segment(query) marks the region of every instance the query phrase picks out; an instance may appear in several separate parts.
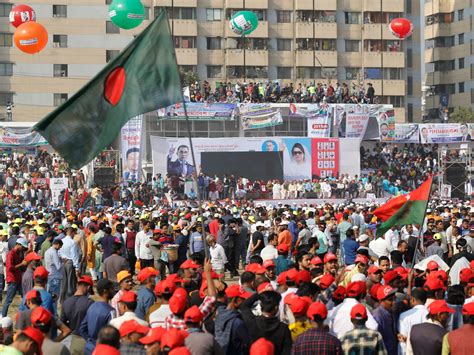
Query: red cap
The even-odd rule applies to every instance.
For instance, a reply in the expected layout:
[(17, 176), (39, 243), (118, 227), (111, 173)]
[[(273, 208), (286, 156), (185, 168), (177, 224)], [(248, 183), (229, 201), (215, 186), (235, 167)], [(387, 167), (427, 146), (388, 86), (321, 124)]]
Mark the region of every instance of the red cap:
[(359, 263), (368, 264), (369, 260), (365, 255), (359, 254), (358, 254), (355, 259), (355, 263)]
[(366, 283), (363, 281), (354, 281), (356, 282), (351, 282), (347, 285), (347, 289), (346, 293), (348, 297), (356, 297), (365, 293), (366, 291)]
[(257, 275), (261, 275), (265, 274), (266, 270), (263, 266), (259, 268), (256, 272)]
[(186, 311), (184, 315), (184, 321), (186, 322), (197, 323), (201, 322), (204, 318), (204, 316), (200, 310), (198, 306), (195, 305), (186, 310)]
[(35, 270), (33, 274), (34, 278), (38, 277), (44, 280), (47, 280), (49, 273), (44, 266), (38, 266)]
[(379, 288), (377, 292), (377, 298), (380, 302), (381, 301), (395, 294), (396, 293), (396, 289), (388, 285), (386, 285), (384, 286)]
[(330, 252), (328, 252), (324, 257), (324, 263), (326, 263), (330, 261), (337, 260), (337, 256), (334, 254)]
[(332, 274), (328, 273), (326, 273), (320, 278), (319, 283), (320, 287), (324, 290), (328, 288), (335, 280), (335, 278)]
[(42, 325), (46, 325), (50, 324), (52, 318), (52, 314), (46, 309), (40, 306), (41, 307), (37, 307), (31, 312), (30, 319), (33, 326)]
[(238, 297), (246, 299), (250, 297), (252, 294), (249, 292), (243, 290), (240, 285), (236, 284), (234, 284), (226, 288), (225, 292), (228, 298), (231, 298)]
[(363, 304), (359, 303), (352, 307), (350, 314), (351, 319), (367, 319), (368, 317), (367, 310), (365, 306)]
[(407, 279), (409, 273), (408, 270), (401, 266), (394, 269), (403, 280)]
[(191, 213), (187, 213), (185, 216), (185, 219), (191, 219)]
[(346, 296), (346, 288), (343, 286), (338, 286), (334, 292), (333, 291), (332, 297), (333, 299), (338, 300), (344, 300), (344, 299)]
[(177, 289), (176, 289), (172, 296), (169, 300), (169, 307), (172, 313), (175, 314), (181, 314), (186, 309), (187, 303), (187, 293), (185, 289), (183, 288), (179, 288)]
[(137, 275), (137, 280), (142, 283), (143, 283), (148, 279), (151, 277), (158, 276), (159, 274), (159, 273), (155, 268), (151, 267), (145, 267), (144, 269), (140, 270), (138, 274)]
[(112, 216), (112, 219), (119, 219), (119, 216), (115, 214)]
[(280, 285), (285, 285), (286, 283), (287, 272), (285, 271), (283, 272), (282, 272), (278, 275), (277, 279), (277, 283)]
[(183, 279), (179, 277), (179, 275), (175, 273), (176, 274), (171, 274), (165, 279), (168, 281), (170, 281), (176, 284), (177, 283), (181, 283), (185, 281)]
[(284, 304), (285, 304), (289, 305), (297, 299), (300, 297), (295, 293), (289, 293), (283, 298)]
[(323, 303), (319, 302), (314, 302), (309, 305), (306, 315), (312, 320), (313, 320), (316, 315), (320, 316), (322, 319), (326, 319), (328, 314), (327, 308), (326, 307)]
[(299, 274), (298, 270), (297, 270), (294, 268), (287, 270), (286, 275), (286, 279), (295, 282), (297, 282)]
[(34, 252), (31, 252), (25, 255), (24, 260), (28, 262), (36, 260), (40, 260), (42, 259), (41, 255), (38, 254)]
[(311, 275), (309, 271), (305, 270), (300, 270), (299, 272), (298, 270), (298, 275), (296, 281), (297, 284), (299, 285), (304, 282), (311, 282)]
[(161, 341), (161, 349), (164, 349), (166, 347), (172, 349), (183, 346), (186, 338), (188, 334), (185, 331), (179, 330), (175, 328), (171, 328), (163, 334)]
[(103, 354), (112, 355), (120, 355), (120, 351), (114, 347), (104, 344), (97, 344), (92, 355), (105, 355)]
[(31, 327), (27, 327), (20, 333), (27, 336), (36, 343), (39, 351), (39, 355), (42, 355), (42, 346), (44, 338), (44, 336), (41, 331), (35, 328)]
[(33, 299), (41, 298), (41, 295), (39, 291), (35, 289), (31, 289), (26, 295), (26, 296), (25, 300), (27, 301)]
[(456, 311), (455, 310), (449, 307), (445, 300), (434, 300), (428, 307), (429, 314), (434, 315), (436, 315), (442, 313), (453, 313)]
[(182, 263), (180, 267), (182, 269), (190, 269), (188, 268), (198, 269), (199, 267), (199, 265), (195, 263), (195, 262), (190, 259), (188, 259)]
[(371, 275), (369, 274), (374, 274), (383, 270), (379, 268), (379, 267), (375, 265), (371, 265), (368, 269), (368, 274)]
[(465, 283), (469, 283), (470, 279), (474, 276), (471, 268), (464, 268), (463, 270), (462, 268), (459, 274), (460, 282)]
[(377, 291), (378, 293), (379, 287), (380, 289), (383, 285), (380, 283), (375, 283), (370, 289), (370, 295), (373, 299), (378, 300)]
[(310, 304), (306, 300), (302, 298), (297, 296), (289, 305), (290, 308), (293, 314), (298, 317), (301, 316), (305, 315), (308, 309)]
[(449, 277), (446, 271), (439, 269), (439, 270), (431, 272), (427, 275), (430, 276), (432, 274), (436, 274), (434, 275), (442, 281), (445, 282), (447, 282)]
[(250, 350), (250, 355), (274, 355), (275, 351), (275, 348), (273, 343), (269, 341), (264, 338), (260, 338), (252, 344)]
[(441, 290), (446, 290), (446, 288), (444, 284), (440, 279), (436, 277), (437, 278), (431, 278), (426, 281), (424, 285), (424, 287), (425, 289), (430, 291)]
[(251, 272), (255, 274), (258, 272), (261, 267), (261, 265), (257, 263), (250, 263), (245, 267), (245, 271)]
[(150, 329), (147, 327), (142, 325), (135, 320), (132, 320), (134, 319), (123, 322), (119, 330), (121, 338), (122, 337), (124, 337), (128, 335), (128, 334), (135, 333), (143, 334), (144, 335), (148, 333)]
[(400, 276), (397, 271), (393, 270), (388, 270), (385, 274), (383, 278), (386, 285), (387, 285), (398, 277), (400, 277)]
[(78, 281), (78, 283), (85, 283), (93, 287), (94, 285), (92, 278), (90, 276), (84, 275), (86, 276), (82, 276)]
[(163, 234), (163, 231), (160, 229), (154, 229), (153, 232), (153, 234)]
[(137, 301), (137, 295), (135, 292), (131, 291), (124, 291), (119, 300), (117, 301), (120, 302), (127, 302), (125, 303), (133, 302)]
[(470, 303), (465, 304), (462, 309), (462, 314), (464, 315), (473, 316), (474, 314), (474, 302), (470, 302)]
[(138, 340), (143, 344), (146, 345), (158, 342), (160, 342), (163, 335), (166, 331), (163, 327), (157, 327), (151, 329), (146, 336)]
[(220, 279), (225, 275), (223, 274), (219, 274), (213, 270), (211, 270), (211, 278), (214, 279)]
[(315, 266), (322, 265), (323, 263), (320, 257), (316, 256), (315, 256), (311, 259), (310, 264)]
[(183, 346), (182, 347), (178, 347), (171, 350), (168, 354), (169, 355), (192, 355), (192, 354), (188, 348)]
[(155, 286), (155, 294), (156, 294), (160, 296), (163, 294), (172, 294), (177, 288), (176, 284), (172, 281), (168, 279), (161, 281)]
[(281, 253), (287, 253), (289, 252), (289, 248), (288, 244), (282, 243), (280, 243), (277, 247), (277, 251)]
[(432, 260), (428, 262), (427, 266), (427, 270), (431, 271), (439, 269), (439, 265), (436, 261)]
[(267, 260), (265, 261), (264, 261), (262, 265), (263, 267), (263, 268), (267, 269), (271, 267), (275, 267), (276, 266), (274, 261), (272, 260)]
[(266, 292), (264, 291), (269, 291), (271, 287), (271, 290), (273, 290), (273, 288), (270, 282), (262, 282), (257, 288), (257, 293)]

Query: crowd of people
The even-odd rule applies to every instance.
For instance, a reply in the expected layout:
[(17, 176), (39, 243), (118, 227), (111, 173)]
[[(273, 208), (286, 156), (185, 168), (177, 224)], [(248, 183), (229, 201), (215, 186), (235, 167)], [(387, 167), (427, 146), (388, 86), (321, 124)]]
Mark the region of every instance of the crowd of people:
[(353, 82), (349, 83), (343, 82), (341, 85), (339, 82), (333, 83), (323, 83), (319, 82), (299, 83), (295, 86), (293, 83), (282, 85), (277, 81), (239, 83), (217, 83), (214, 91), (208, 81), (196, 82), (189, 85), (189, 98), (191, 102), (205, 102), (209, 103), (218, 102), (232, 103), (247, 102), (260, 103), (258, 102), (273, 103), (318, 103), (322, 102), (331, 103), (346, 103), (359, 104), (366, 103), (370, 104), (377, 103), (378, 98), (375, 95), (375, 91), (371, 83), (368, 83), (366, 88), (362, 83)]
[(375, 235), (380, 222), (374, 214), (376, 203), (265, 205), (247, 201), (207, 201), (200, 207), (186, 204), (124, 207), (112, 205), (70, 209), (38, 206), (31, 208), (2, 206), (0, 213), (0, 280), (2, 307), (0, 354), (9, 354), (288, 354), (473, 354), (474, 346), (471, 338), (474, 330), (474, 212), (469, 203), (430, 202), (422, 224), (394, 226), (382, 236)]

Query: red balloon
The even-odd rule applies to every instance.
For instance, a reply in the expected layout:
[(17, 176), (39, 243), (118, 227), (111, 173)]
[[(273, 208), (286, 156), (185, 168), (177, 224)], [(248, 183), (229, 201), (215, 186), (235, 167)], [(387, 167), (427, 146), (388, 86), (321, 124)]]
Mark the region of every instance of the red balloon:
[(36, 15), (34, 9), (27, 5), (18, 5), (14, 7), (13, 7), (9, 15), (9, 20), (11, 24), (15, 27), (17, 27), (24, 23), (31, 21), (36, 21)]
[(396, 18), (391, 21), (389, 28), (392, 33), (392, 34), (402, 40), (408, 37), (412, 34), (413, 30), (413, 24), (408, 20), (404, 18)]
[(16, 30), (14, 34), (14, 41), (18, 49), (26, 53), (31, 54), (37, 53), (41, 51), (46, 45), (48, 41), (48, 35), (47, 31), (44, 26), (36, 22), (26, 22), (19, 26)]

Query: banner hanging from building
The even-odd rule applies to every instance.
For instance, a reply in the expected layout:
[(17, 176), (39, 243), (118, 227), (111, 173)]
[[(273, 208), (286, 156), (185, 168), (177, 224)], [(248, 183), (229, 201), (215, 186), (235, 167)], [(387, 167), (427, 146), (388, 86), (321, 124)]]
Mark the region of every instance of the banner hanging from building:
[(141, 148), (143, 115), (139, 115), (129, 120), (121, 129), (121, 146), (122, 168), (122, 179), (126, 182), (135, 182), (140, 181), (141, 165)]
[(51, 192), (51, 198), (52, 204), (57, 207), (59, 203), (59, 199), (61, 192), (68, 188), (68, 179), (66, 178), (50, 178), (49, 181), (49, 185)]
[(395, 137), (395, 114), (393, 109), (388, 109), (382, 108), (378, 113), (377, 119), (378, 119), (380, 141), (387, 142), (394, 141)]
[(326, 104), (321, 105), (317, 104), (313, 104), (301, 106), (298, 106), (294, 104), (290, 104), (289, 113), (289, 117), (302, 117), (307, 119), (307, 125), (308, 137), (323, 138), (330, 137), (331, 131), (331, 121), (330, 106)]
[(269, 127), (279, 125), (283, 123), (282, 114), (281, 116), (280, 108), (276, 107), (271, 104), (251, 103), (243, 103), (239, 105), (239, 110), (241, 122), (242, 126), (244, 130), (251, 129), (255, 129)]
[(468, 124), (451, 124), (448, 123), (444, 124), (419, 124), (420, 136), (420, 143), (424, 144), (437, 143), (454, 143), (471, 141), (471, 137), (469, 133), (469, 128)]
[(339, 173), (339, 139), (335, 138), (317, 138), (311, 140), (312, 152), (312, 174), (313, 178), (318, 178), (337, 177)]
[(419, 143), (419, 129), (418, 124), (402, 124), (396, 123), (395, 126), (395, 131), (394, 142), (401, 143)]
[[(212, 103), (190, 102), (186, 102), (186, 109), (190, 120), (233, 120), (236, 109), (236, 105), (231, 103)], [(180, 103), (157, 110), (158, 116), (164, 119), (172, 119), (176, 120), (185, 119), (185, 114), (184, 105), (181, 103)]]
[(366, 131), (369, 119), (369, 105), (353, 104), (349, 105), (346, 105), (346, 123), (345, 138), (359, 138), (361, 141)]
[(11, 147), (32, 146), (36, 146), (47, 145), (48, 143), (38, 132), (30, 130), (31, 128), (5, 127), (0, 127), (0, 147)]
[(311, 140), (308, 138), (283, 138), (284, 150), (283, 158), (284, 164), (284, 177), (288, 180), (297, 180), (310, 179), (311, 177), (312, 160), (311, 147)]

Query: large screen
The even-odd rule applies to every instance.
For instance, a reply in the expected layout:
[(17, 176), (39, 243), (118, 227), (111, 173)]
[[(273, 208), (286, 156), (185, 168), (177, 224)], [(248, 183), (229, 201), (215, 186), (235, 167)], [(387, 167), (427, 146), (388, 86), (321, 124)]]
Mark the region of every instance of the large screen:
[(245, 177), (251, 180), (267, 180), (274, 179), (283, 180), (283, 156), (282, 152), (201, 152), (201, 169), (207, 175), (212, 177), (215, 175), (221, 177), (225, 174), (230, 175), (234, 175), (236, 178), (241, 177)]

